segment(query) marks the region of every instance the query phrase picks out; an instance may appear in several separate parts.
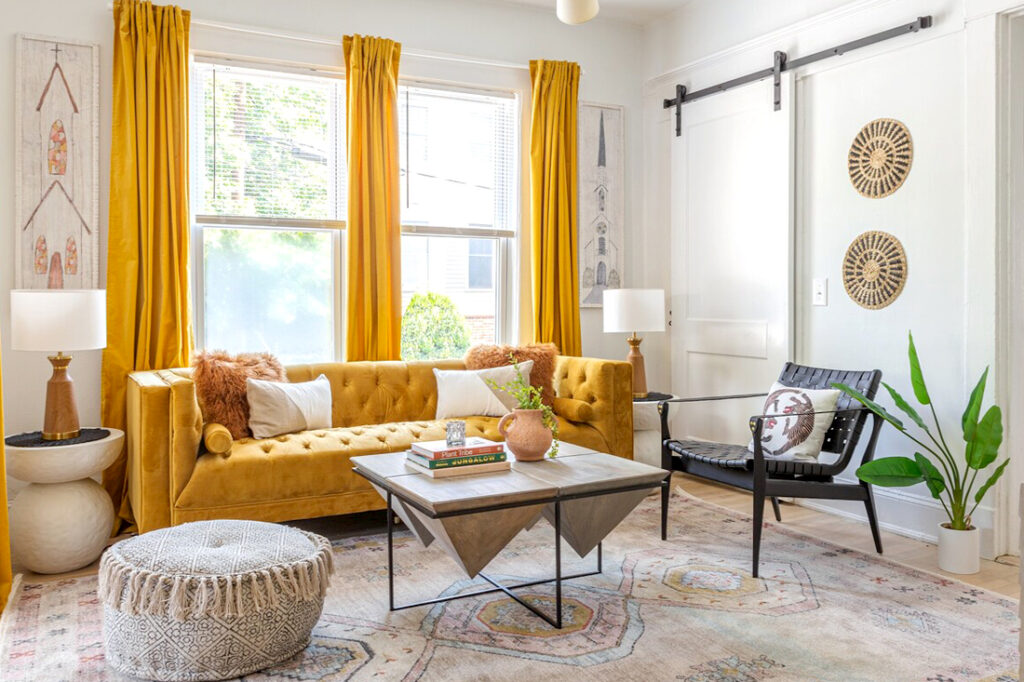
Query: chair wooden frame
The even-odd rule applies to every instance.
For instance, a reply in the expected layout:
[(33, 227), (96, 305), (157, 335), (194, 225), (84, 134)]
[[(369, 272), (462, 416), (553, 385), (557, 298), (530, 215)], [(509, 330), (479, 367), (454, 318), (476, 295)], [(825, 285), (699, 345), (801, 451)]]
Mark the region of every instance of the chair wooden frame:
[[(765, 498), (770, 498), (777, 521), (781, 522), (781, 512), (777, 497), (830, 499), (860, 501), (864, 503), (876, 550), (879, 554), (883, 552), (871, 484), (860, 481), (853, 483), (834, 482), (833, 477), (845, 470), (853, 458), (863, 426), (869, 413), (873, 418), (871, 432), (861, 458), (862, 464), (872, 460), (883, 420), (842, 393), (835, 410), (814, 413), (834, 413), (835, 417), (827, 433), (822, 450), (840, 454), (839, 459), (830, 463), (796, 464), (766, 457), (762, 449), (761, 436), (766, 419), (791, 415), (753, 415), (748, 422), (753, 436), (754, 450), (745, 467), (736, 466), (737, 460), (702, 461), (686, 451), (686, 444), (694, 442), (673, 440), (668, 429), (670, 403), (690, 403), (764, 397), (766, 392), (733, 395), (670, 399), (658, 402), (662, 434), (662, 467), (668, 471), (678, 471), (753, 492), (753, 516), (752, 577), (758, 576)], [(855, 387), (870, 398), (874, 397), (881, 379), (881, 371), (854, 372), (816, 368), (787, 363), (778, 381), (784, 385), (815, 389), (830, 388), (833, 382), (841, 382)], [(662, 490), (662, 540), (666, 537), (670, 490)]]

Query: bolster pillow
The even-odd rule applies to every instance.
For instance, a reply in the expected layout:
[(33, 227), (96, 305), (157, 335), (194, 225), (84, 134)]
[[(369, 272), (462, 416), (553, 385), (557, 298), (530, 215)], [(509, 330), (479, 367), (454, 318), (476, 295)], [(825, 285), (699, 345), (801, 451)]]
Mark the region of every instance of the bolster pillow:
[(208, 452), (216, 454), (225, 455), (229, 455), (233, 442), (233, 438), (227, 427), (219, 423), (211, 422), (206, 424), (203, 429), (203, 441)]
[(573, 422), (587, 422), (593, 419), (594, 414), (591, 404), (581, 400), (569, 398), (555, 397), (553, 407), (555, 413)]

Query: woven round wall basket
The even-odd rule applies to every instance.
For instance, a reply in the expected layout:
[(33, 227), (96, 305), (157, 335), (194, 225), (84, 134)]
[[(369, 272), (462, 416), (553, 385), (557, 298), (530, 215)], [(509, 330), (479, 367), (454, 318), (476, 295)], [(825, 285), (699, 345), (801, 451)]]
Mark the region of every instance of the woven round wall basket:
[(846, 292), (854, 302), (865, 308), (875, 310), (888, 306), (900, 295), (906, 282), (908, 271), (906, 254), (900, 241), (892, 235), (881, 231), (868, 231), (858, 236), (850, 245), (846, 252), (843, 264), (843, 281)]
[(894, 119), (882, 118), (871, 121), (861, 129), (852, 142), (848, 156), (848, 170), (853, 187), (862, 195), (869, 198), (881, 198), (891, 195), (902, 185), (910, 171), (913, 157), (913, 146), (909, 131), (903, 123)]

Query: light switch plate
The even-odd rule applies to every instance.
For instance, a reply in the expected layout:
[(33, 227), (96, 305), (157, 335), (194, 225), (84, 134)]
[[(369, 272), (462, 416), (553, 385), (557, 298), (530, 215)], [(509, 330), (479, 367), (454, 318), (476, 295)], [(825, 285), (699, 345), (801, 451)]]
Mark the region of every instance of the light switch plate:
[(814, 278), (812, 284), (812, 305), (817, 306), (828, 306), (828, 278)]

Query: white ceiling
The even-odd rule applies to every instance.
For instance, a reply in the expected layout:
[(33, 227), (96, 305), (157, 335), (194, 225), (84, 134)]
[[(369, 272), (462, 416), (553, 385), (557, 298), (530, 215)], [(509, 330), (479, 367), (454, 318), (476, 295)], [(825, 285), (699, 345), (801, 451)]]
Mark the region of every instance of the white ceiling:
[[(693, 0), (599, 0), (600, 4), (599, 17), (621, 20), (639, 24), (644, 24), (686, 4)], [(555, 0), (501, 0), (517, 4), (550, 8), (553, 17), (555, 12)]]

